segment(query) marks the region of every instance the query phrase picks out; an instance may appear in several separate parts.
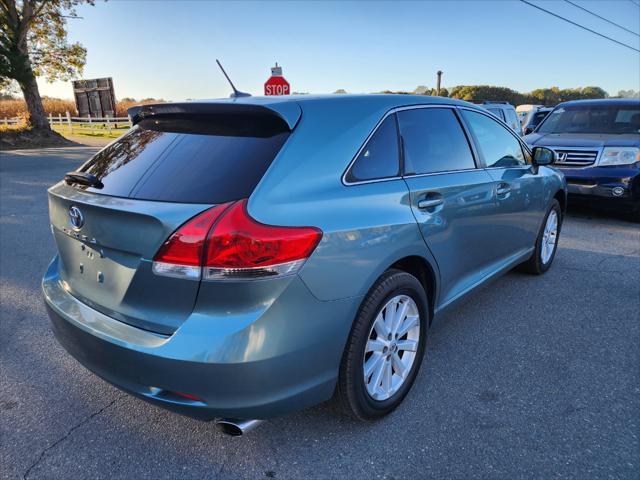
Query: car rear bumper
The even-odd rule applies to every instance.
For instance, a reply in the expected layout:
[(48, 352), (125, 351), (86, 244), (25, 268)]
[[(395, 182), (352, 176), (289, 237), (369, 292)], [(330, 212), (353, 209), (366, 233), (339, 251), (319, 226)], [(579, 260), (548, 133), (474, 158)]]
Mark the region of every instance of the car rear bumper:
[(640, 163), (634, 165), (615, 167), (600, 167), (569, 169), (565, 168), (561, 169), (566, 178), (570, 197), (585, 201), (591, 200), (600, 204), (609, 204), (632, 207), (637, 207), (640, 200)]
[[(172, 335), (160, 335), (131, 326), (102, 314), (79, 301), (66, 291), (57, 274), (57, 256), (49, 268), (43, 280), (43, 292), (55, 335), (64, 348), (84, 366), (115, 386), (164, 408), (204, 420), (226, 417), (245, 419), (263, 419), (302, 409), (331, 398), (335, 386), (340, 358), (360, 299), (355, 298), (333, 302), (321, 302), (314, 298), (298, 277), (294, 278), (272, 307), (251, 321), (240, 321), (234, 325), (225, 318), (206, 318), (196, 312)], [(289, 304), (289, 314), (279, 306), (279, 302)], [(195, 396), (194, 400), (184, 397), (180, 393)], [(282, 328), (289, 323), (291, 327), (288, 332)]]

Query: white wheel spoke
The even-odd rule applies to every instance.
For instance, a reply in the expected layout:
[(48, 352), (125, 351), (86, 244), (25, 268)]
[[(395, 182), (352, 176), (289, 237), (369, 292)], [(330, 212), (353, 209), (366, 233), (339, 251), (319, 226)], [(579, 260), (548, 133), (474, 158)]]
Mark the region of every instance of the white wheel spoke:
[(419, 317), (416, 315), (412, 315), (405, 318), (403, 323), (400, 327), (397, 332), (399, 338), (401, 338), (408, 333), (410, 329), (418, 325), (419, 321)]
[(377, 390), (378, 386), (381, 385), (387, 362), (385, 357), (381, 357), (381, 361), (376, 364), (371, 379), (370, 384), (374, 392)]
[(413, 352), (417, 351), (417, 347), (418, 343), (417, 340), (410, 340), (406, 339), (408, 340), (401, 340), (397, 342), (399, 352), (400, 351), (408, 351)]
[(365, 381), (368, 382), (371, 376), (377, 369), (382, 362), (384, 362), (385, 358), (381, 353), (374, 353), (366, 362), (364, 367), (364, 371)]
[(391, 361), (384, 361), (384, 371), (382, 383), (382, 389), (385, 395), (388, 396), (390, 395), (392, 388), (391, 389), (392, 381), (392, 370)]
[(375, 339), (370, 339), (367, 343), (366, 349), (365, 351), (366, 353), (371, 352), (382, 352), (385, 346), (387, 346), (387, 342), (385, 341), (380, 340), (380, 337), (379, 337)]
[(388, 336), (392, 331), (397, 305), (396, 303), (390, 303), (383, 309), (384, 315), (384, 323), (386, 330)]
[(377, 334), (379, 338), (386, 339), (389, 333), (388, 329), (383, 317), (382, 312), (378, 314), (374, 323), (374, 327)]
[(392, 327), (390, 332), (393, 334), (397, 333), (398, 330), (405, 318), (408, 307), (408, 302), (403, 302), (398, 305), (395, 313)]
[(395, 353), (392, 357), (392, 364), (395, 371), (402, 379), (404, 379), (406, 374), (407, 368), (405, 367), (397, 353)]

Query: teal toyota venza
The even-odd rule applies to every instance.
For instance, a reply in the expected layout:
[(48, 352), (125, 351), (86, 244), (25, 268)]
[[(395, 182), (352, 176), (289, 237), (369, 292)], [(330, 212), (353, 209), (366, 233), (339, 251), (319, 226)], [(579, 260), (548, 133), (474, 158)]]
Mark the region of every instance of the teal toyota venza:
[(335, 396), (349, 414), (364, 421), (381, 417), (396, 408), (411, 388), (423, 359), (428, 328), (435, 315), (487, 280), (516, 266), (535, 274), (545, 273), (554, 259), (566, 201), (566, 184), (562, 174), (551, 166), (555, 153), (541, 146), (531, 151), (508, 126), (477, 106), (449, 99), (406, 95), (336, 95), (248, 98), (144, 106), (133, 111), (134, 128), (49, 189), (50, 221), (58, 252), (43, 278), (43, 291), (56, 336), (67, 351), (90, 370), (120, 388), (163, 407), (198, 418), (215, 420), (229, 433), (239, 433), (263, 419), (311, 406)]

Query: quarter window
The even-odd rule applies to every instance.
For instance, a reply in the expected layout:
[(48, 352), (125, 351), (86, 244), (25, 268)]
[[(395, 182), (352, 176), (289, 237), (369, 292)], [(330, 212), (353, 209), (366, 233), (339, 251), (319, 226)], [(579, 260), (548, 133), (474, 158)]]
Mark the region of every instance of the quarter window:
[(505, 121), (505, 118), (503, 113), (501, 109), (491, 108), (486, 109), (498, 118), (504, 121)]
[(462, 114), (465, 120), (468, 124), (472, 134), (485, 161), (487, 167), (511, 167), (525, 165), (526, 163), (522, 148), (520, 143), (509, 130), (491, 118), (486, 115), (467, 110), (462, 110)]
[(360, 152), (354, 163), (348, 173), (346, 179), (350, 182), (362, 181), (394, 177), (399, 175), (399, 152), (396, 121), (394, 113), (387, 117), (380, 125)]
[(475, 168), (475, 163), (465, 134), (455, 114), (452, 109), (436, 108), (417, 109), (405, 110), (398, 113), (398, 119), (404, 146), (405, 174), (421, 174), (457, 170), (462, 170)]
[(506, 114), (508, 121), (509, 125), (515, 130), (517, 129), (520, 124), (515, 111), (511, 109), (506, 110)]

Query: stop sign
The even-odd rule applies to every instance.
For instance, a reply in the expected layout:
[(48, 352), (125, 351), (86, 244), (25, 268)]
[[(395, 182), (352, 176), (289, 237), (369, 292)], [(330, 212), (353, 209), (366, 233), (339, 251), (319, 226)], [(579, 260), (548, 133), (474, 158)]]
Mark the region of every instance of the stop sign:
[(265, 82), (264, 87), (265, 95), (286, 95), (290, 94), (290, 85), (283, 76), (272, 76)]

